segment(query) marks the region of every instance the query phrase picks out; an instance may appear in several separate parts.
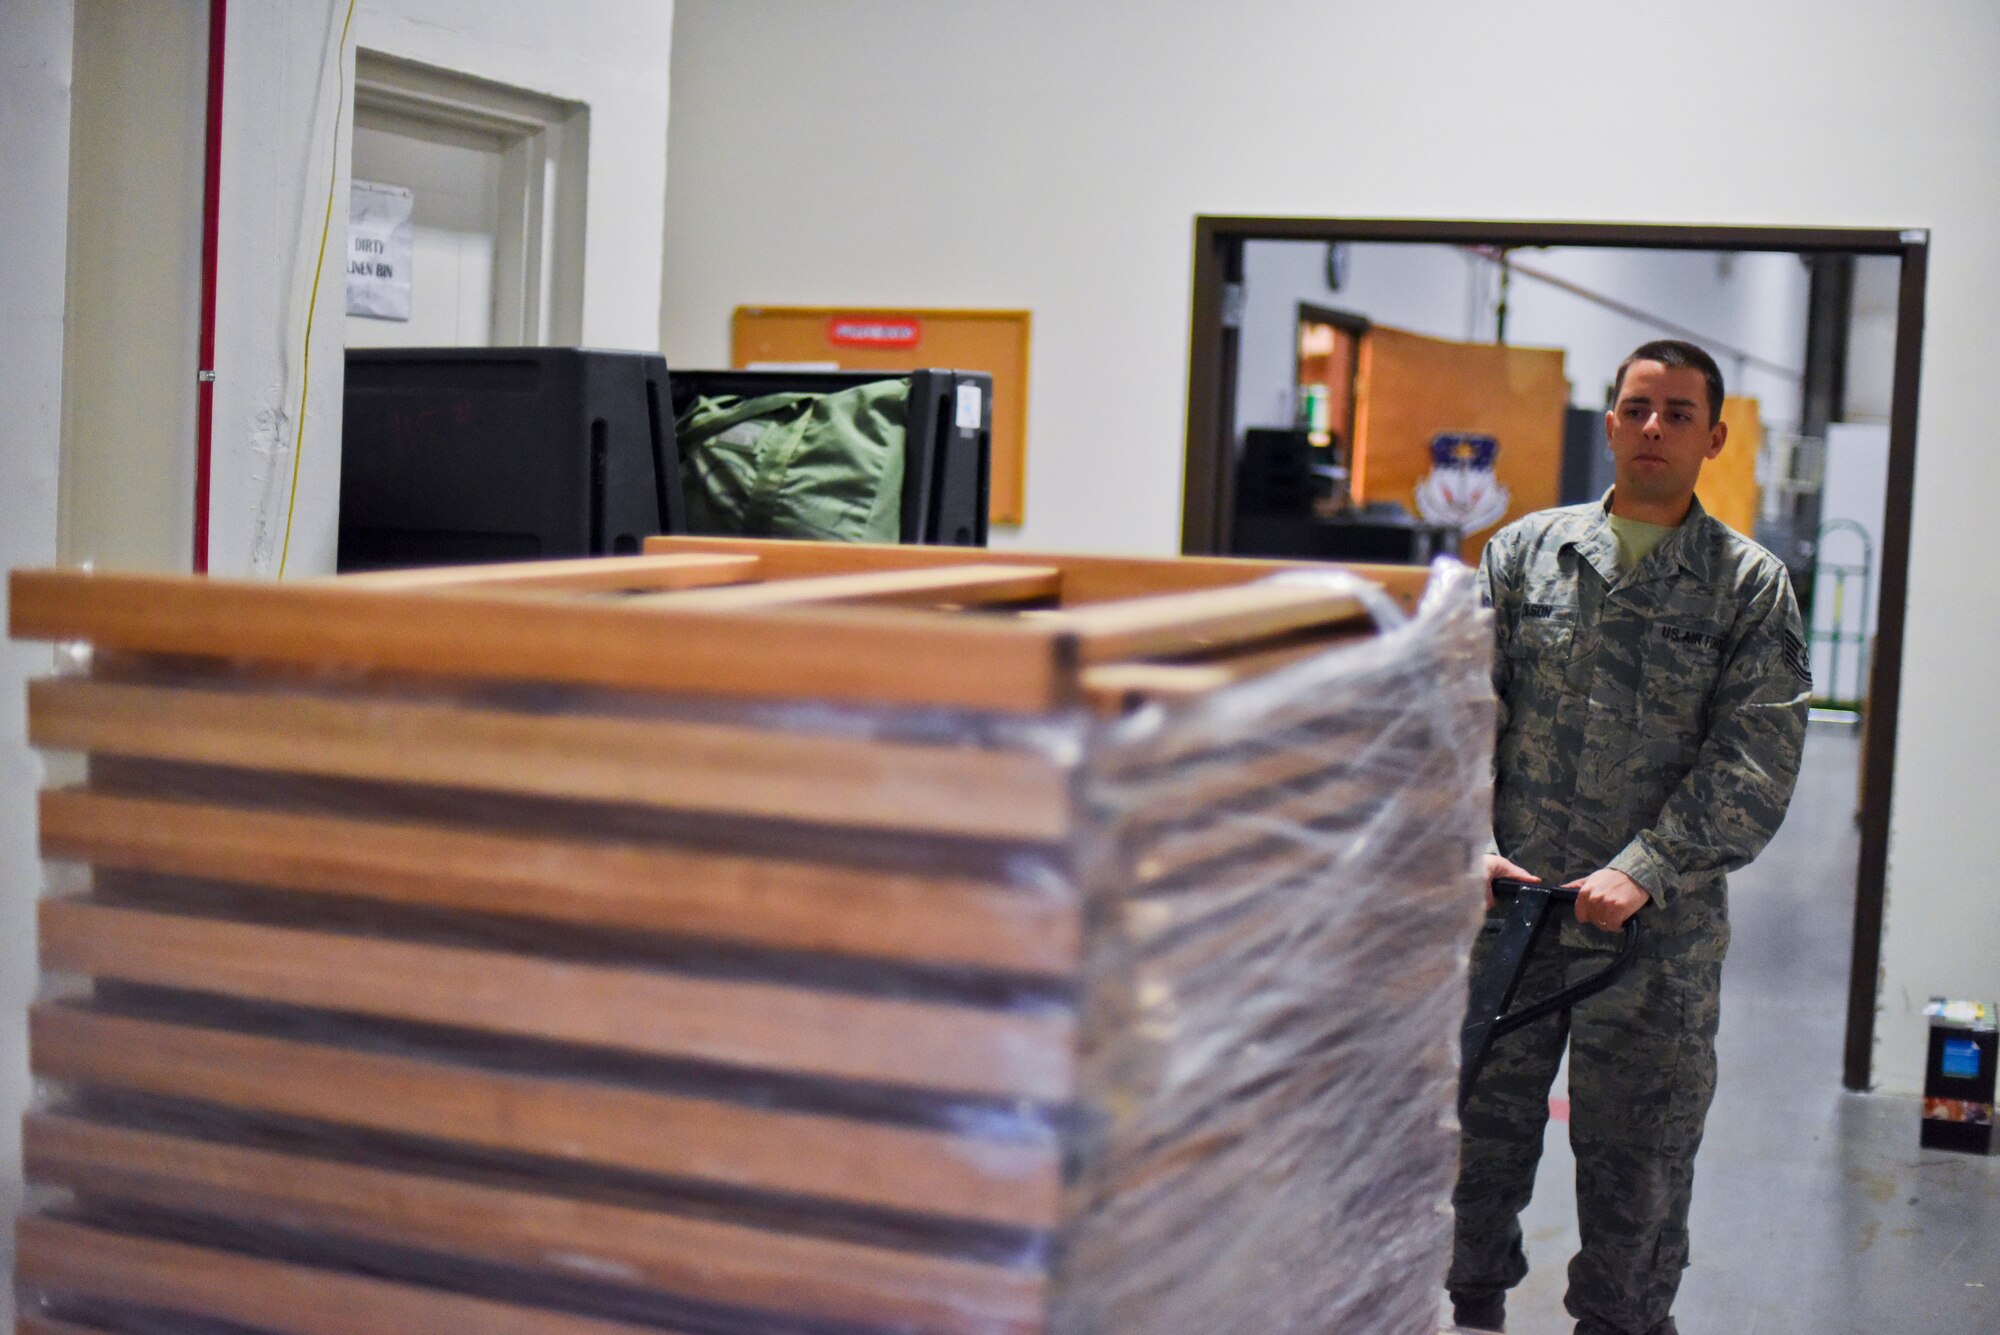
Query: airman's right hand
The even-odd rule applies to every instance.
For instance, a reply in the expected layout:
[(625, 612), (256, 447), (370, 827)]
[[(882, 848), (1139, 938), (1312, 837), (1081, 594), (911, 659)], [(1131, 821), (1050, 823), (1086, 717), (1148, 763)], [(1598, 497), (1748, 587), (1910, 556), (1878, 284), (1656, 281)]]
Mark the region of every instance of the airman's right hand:
[(1539, 878), (1498, 853), (1486, 853), (1484, 857), (1484, 872), (1487, 884), (1486, 905), (1490, 910), (1494, 905), (1495, 901), (1491, 883), (1496, 879), (1505, 878), (1539, 884)]

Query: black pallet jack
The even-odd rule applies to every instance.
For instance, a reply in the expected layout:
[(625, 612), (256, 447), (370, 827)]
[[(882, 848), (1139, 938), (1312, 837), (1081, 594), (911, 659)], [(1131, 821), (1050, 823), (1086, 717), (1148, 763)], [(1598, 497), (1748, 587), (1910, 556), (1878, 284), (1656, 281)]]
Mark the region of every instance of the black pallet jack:
[(1620, 951), (1606, 967), (1545, 998), (1513, 1012), (1508, 1012), (1534, 941), (1554, 917), (1557, 906), (1574, 906), (1577, 890), (1503, 878), (1491, 882), (1496, 899), (1505, 903), (1504, 915), (1488, 918), (1481, 931), (1496, 935), (1479, 972), (1471, 979), (1468, 1015), (1461, 1034), (1460, 1113), (1494, 1040), (1610, 987), (1637, 956), (1641, 938), (1640, 914), (1636, 913), (1622, 926)]

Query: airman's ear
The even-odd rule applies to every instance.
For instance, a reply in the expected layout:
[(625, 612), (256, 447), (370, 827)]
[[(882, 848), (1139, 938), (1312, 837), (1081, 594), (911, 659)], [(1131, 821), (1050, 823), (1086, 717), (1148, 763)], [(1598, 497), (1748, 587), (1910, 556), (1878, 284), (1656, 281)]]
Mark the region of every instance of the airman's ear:
[(1719, 419), (1711, 428), (1711, 442), (1705, 454), (1705, 458), (1712, 459), (1718, 456), (1726, 443), (1728, 432), (1727, 424)]

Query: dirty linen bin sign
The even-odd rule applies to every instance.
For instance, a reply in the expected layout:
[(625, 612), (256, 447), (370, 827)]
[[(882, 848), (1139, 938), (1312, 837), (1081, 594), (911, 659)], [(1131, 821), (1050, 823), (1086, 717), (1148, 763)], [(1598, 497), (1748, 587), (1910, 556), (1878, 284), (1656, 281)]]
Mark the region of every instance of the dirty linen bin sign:
[(346, 314), (405, 322), (412, 318), (413, 192), (407, 188), (356, 180), (352, 182), (348, 237)]

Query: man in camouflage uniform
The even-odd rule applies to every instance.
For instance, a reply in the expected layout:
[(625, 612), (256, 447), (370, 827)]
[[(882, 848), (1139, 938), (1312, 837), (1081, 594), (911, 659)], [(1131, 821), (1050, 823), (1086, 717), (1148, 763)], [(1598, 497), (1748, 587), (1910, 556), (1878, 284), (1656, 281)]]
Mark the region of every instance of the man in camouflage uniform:
[(1797, 606), (1781, 562), (1707, 515), (1692, 494), (1702, 463), (1723, 449), (1722, 379), (1711, 357), (1688, 343), (1646, 343), (1620, 367), (1607, 426), (1616, 484), (1603, 501), (1533, 514), (1495, 534), (1481, 559), (1482, 594), (1494, 611), (1499, 726), (1495, 773), (1494, 849), (1487, 857), (1487, 876), (1542, 877), (1579, 888), (1575, 920), (1545, 934), (1530, 956), (1517, 1004), (1529, 1002), (1603, 966), (1627, 917), (1645, 908), (1643, 954), (1612, 988), (1496, 1041), (1464, 1112), (1455, 1255), (1448, 1282), (1460, 1326), (1500, 1330), (1505, 1292), (1527, 1273), (1518, 1216), (1530, 1197), (1557, 1069), (1566, 1044), (1581, 1249), (1570, 1265), (1567, 1304), (1579, 1335), (1673, 1335), (1670, 1310), (1688, 1254), (1687, 1220), (1694, 1158), (1715, 1084), (1719, 974), (1728, 938), (1724, 873), (1750, 862), (1780, 825), (1797, 776), (1810, 685)]

